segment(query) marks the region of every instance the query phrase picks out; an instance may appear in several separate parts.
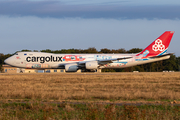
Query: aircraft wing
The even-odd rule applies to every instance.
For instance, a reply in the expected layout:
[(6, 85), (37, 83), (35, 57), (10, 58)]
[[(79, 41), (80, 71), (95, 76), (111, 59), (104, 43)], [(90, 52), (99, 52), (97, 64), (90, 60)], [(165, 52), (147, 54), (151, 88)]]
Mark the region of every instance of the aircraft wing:
[(113, 61), (120, 60), (129, 59), (133, 57), (122, 57), (124, 58), (120, 58), (108, 59), (102, 60), (98, 60), (98, 62), (107, 62), (112, 63)]
[[(65, 65), (70, 64), (77, 64), (79, 68), (84, 68), (86, 63), (86, 62), (90, 62), (92, 61), (81, 61), (83, 62), (79, 62), (67, 63), (62, 63), (51, 66), (54, 68), (58, 68), (56, 67), (61, 68), (63, 68), (61, 69), (65, 68)], [(99, 66), (102, 66), (106, 64), (111, 63), (114, 61), (119, 60), (129, 59), (133, 57), (122, 57), (124, 58), (119, 58), (107, 59), (99, 60), (95, 60), (93, 61), (97, 61)]]
[[(98, 64), (102, 66), (102, 65), (110, 63), (114, 63), (112, 62), (115, 61), (120, 60), (129, 59), (133, 57), (125, 57), (121, 58), (118, 58), (110, 59), (96, 60), (94, 61), (98, 61)], [(82, 62), (77, 63), (80, 65), (85, 65), (86, 62), (92, 62), (90, 61), (84, 61)]]
[(109, 63), (113, 63), (113, 61), (121, 60), (133, 58), (131, 57), (126, 57), (122, 58), (118, 58), (110, 59), (102, 60), (98, 60), (99, 65), (103, 65)]

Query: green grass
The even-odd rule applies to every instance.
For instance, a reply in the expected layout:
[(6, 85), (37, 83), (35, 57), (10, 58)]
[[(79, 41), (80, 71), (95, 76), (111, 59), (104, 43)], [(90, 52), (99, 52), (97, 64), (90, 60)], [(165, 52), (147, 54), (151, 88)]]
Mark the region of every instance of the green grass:
[(85, 120), (83, 119), (96, 120), (103, 120), (110, 119), (114, 120), (118, 119), (122, 120), (127, 119), (137, 120), (138, 119), (144, 120), (145, 119), (149, 120), (153, 119), (157, 120), (162, 119), (180, 119), (180, 106), (160, 105), (147, 105), (135, 106), (131, 105), (117, 106), (113, 104), (105, 105), (107, 104), (70, 104), (66, 103), (58, 104), (49, 104), (43, 103), (36, 102), (38, 103), (0, 103), (0, 119), (25, 119), (29, 120), (36, 119), (40, 120), (49, 119), (78, 119)]

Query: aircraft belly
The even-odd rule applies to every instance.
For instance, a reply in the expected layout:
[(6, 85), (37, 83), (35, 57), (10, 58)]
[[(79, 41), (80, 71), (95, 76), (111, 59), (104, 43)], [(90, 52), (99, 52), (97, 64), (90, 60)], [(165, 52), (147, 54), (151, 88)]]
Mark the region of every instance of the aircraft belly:
[[(132, 65), (132, 62), (114, 62), (116, 63), (111, 63), (104, 66), (104, 68), (123, 68), (128, 67)], [(134, 64), (133, 63), (133, 65), (134, 65)]]

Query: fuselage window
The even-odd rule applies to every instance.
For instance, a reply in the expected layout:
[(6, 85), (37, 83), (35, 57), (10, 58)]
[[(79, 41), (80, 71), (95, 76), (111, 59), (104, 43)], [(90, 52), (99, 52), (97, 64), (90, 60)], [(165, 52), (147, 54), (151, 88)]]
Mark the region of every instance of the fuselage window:
[(57, 70), (54, 70), (54, 72), (57, 72)]
[(75, 60), (75, 56), (71, 56), (71, 60)]

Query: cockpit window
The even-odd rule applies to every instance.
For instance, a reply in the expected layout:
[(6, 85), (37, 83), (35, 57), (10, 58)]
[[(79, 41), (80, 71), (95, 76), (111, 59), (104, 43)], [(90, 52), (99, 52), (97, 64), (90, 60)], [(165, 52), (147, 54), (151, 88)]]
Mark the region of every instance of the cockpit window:
[(18, 55), (18, 53), (14, 54), (17, 55)]

